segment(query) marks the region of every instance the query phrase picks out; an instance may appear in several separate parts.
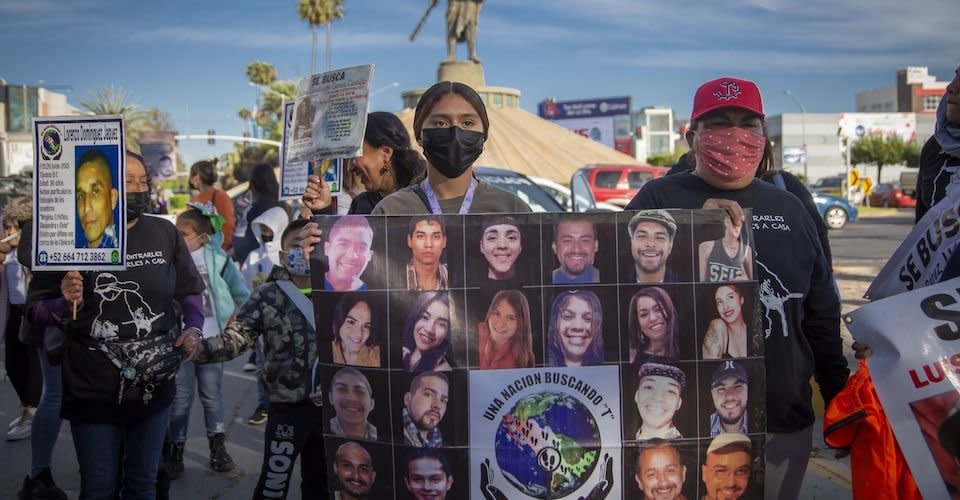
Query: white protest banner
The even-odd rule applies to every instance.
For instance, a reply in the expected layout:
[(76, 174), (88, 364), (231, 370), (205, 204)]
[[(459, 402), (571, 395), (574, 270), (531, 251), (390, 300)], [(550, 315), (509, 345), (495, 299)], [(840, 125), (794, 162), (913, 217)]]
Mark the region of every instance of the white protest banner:
[(125, 153), (124, 123), (121, 116), (36, 117), (33, 122), (34, 145), (35, 149), (32, 260), (33, 270), (121, 270), (126, 266)]
[[(590, 500), (638, 498), (656, 491), (664, 498), (699, 498), (707, 492), (699, 472), (713, 451), (731, 456), (741, 498), (762, 498), (766, 417), (765, 345), (755, 268), (742, 273), (743, 260), (718, 273), (698, 269), (701, 253), (707, 270), (720, 266), (703, 243), (718, 241), (725, 233), (725, 214), (717, 209), (575, 214), (523, 214), (314, 217), (325, 237), (311, 256), (312, 298), (319, 335), (314, 393), (324, 395), (322, 424), (328, 463), (336, 463), (340, 454), (363, 458), (368, 472), (362, 481), (352, 480), (339, 467), (328, 477), (332, 490), (383, 499), (431, 498), (494, 500), (561, 498)], [(633, 273), (646, 256), (633, 253), (627, 228), (633, 223), (661, 224), (675, 232), (666, 265), (671, 278), (638, 284)], [(637, 479), (637, 464), (653, 464), (660, 475), (672, 472), (670, 486)], [(720, 330), (730, 333), (723, 342), (714, 342)], [(753, 242), (749, 229), (742, 241)]]
[(293, 162), (287, 160), (288, 145), (292, 138), (294, 109), (295, 103), (291, 101), (284, 104), (283, 119), (284, 124), (280, 149), (280, 186), (279, 200), (297, 199), (304, 193), (309, 175), (309, 161)]
[(947, 196), (931, 208), (915, 226), (885, 265), (866, 291), (864, 297), (874, 301), (908, 291), (925, 287), (938, 282), (951, 255), (960, 239), (960, 189), (947, 189)]
[(333, 70), (306, 77), (299, 83), (293, 114), (292, 137), (287, 143), (286, 160), (293, 162), (302, 162), (360, 156), (366, 124), (368, 101), (374, 65), (363, 65), (354, 67)]
[(952, 498), (947, 490), (960, 491), (960, 468), (957, 461), (957, 442), (943, 443), (939, 438), (944, 422), (960, 402), (960, 304), (960, 277), (951, 280), (873, 302), (854, 311), (844, 317), (850, 331), (857, 340), (870, 346), (872, 354), (868, 362), (874, 386), (912, 473), (924, 497), (929, 499)]

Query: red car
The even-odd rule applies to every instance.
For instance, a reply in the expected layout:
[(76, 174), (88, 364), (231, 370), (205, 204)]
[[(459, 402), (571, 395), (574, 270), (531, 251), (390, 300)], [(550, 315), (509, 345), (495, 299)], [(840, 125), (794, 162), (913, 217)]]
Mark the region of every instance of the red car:
[(580, 174), (585, 178), (597, 202), (605, 202), (617, 205), (624, 206), (630, 201), (647, 181), (664, 176), (669, 171), (667, 167), (605, 164), (606, 165), (589, 165), (579, 169), (575, 175)]
[(880, 183), (872, 192), (869, 197), (869, 205), (873, 207), (913, 208), (916, 204), (915, 194), (915, 190), (911, 189), (903, 189), (899, 183)]

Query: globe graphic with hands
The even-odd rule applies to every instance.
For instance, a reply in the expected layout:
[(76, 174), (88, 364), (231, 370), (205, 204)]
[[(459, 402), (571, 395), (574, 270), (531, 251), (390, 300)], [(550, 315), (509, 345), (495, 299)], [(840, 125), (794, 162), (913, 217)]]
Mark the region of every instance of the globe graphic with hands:
[(495, 438), (496, 459), (500, 469), (509, 482), (520, 491), (533, 498), (561, 498), (575, 491), (582, 486), (591, 475), (597, 463), (601, 445), (600, 432), (593, 415), (580, 401), (567, 394), (555, 392), (543, 392), (524, 397), (503, 417)]

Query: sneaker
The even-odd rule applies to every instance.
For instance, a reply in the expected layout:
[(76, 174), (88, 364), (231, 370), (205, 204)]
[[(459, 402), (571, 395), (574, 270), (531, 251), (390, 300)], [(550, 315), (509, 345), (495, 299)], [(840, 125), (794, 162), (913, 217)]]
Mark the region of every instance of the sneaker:
[(256, 366), (255, 362), (256, 360), (256, 356), (255, 352), (251, 352), (247, 360), (243, 366), (243, 371), (248, 372), (252, 372), (256, 371)]
[(35, 413), (36, 409), (35, 407), (22, 407), (19, 415), (8, 424), (8, 430), (11, 429), (19, 424), (25, 416), (31, 416)]
[(210, 456), (209, 462), (211, 469), (217, 472), (229, 472), (235, 468), (235, 464), (225, 448), (225, 434), (221, 433), (217, 433), (211, 438), (209, 438)]
[(67, 500), (67, 496), (65, 492), (54, 483), (49, 469), (45, 469), (35, 478), (31, 478), (29, 474), (24, 479), (22, 487), (17, 493), (18, 500)]
[(33, 415), (31, 413), (20, 420), (18, 424), (8, 430), (5, 438), (9, 441), (16, 441), (26, 439), (31, 436)]
[(267, 422), (268, 416), (267, 407), (263, 406), (258, 406), (251, 416), (248, 418), (248, 423), (252, 425), (261, 425)]

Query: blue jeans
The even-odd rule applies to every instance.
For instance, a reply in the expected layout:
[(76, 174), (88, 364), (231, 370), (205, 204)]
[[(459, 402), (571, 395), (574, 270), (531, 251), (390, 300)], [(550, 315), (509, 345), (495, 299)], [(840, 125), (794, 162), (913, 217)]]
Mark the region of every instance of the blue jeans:
[(38, 351), (43, 381), (43, 389), (40, 401), (33, 419), (31, 439), (32, 456), (31, 465), (31, 475), (35, 476), (43, 470), (51, 467), (53, 449), (57, 441), (62, 421), (60, 415), (62, 395), (62, 383), (60, 366), (51, 366), (41, 348)]
[(223, 374), (223, 363), (206, 364), (182, 363), (176, 377), (176, 393), (171, 408), (169, 431), (172, 441), (179, 444), (186, 441), (190, 412), (194, 396), (194, 387), (196, 386), (204, 412), (207, 437), (211, 438), (217, 433), (225, 433), (223, 418), (224, 413), (221, 390)]
[[(168, 424), (170, 411), (167, 407), (143, 420), (122, 425), (112, 424), (102, 424), (72, 423), (72, 432), (81, 474), (81, 489), (80, 500), (114, 500), (117, 487), (122, 484), (123, 500), (156, 500), (156, 481), (163, 443)], [(123, 477), (119, 479), (121, 458), (123, 462)]]
[(255, 359), (256, 369), (255, 373), (257, 380), (257, 395), (258, 407), (262, 407), (265, 408), (269, 406), (265, 386), (263, 382), (263, 369), (264, 365), (263, 342), (262, 337), (259, 336), (255, 344)]

